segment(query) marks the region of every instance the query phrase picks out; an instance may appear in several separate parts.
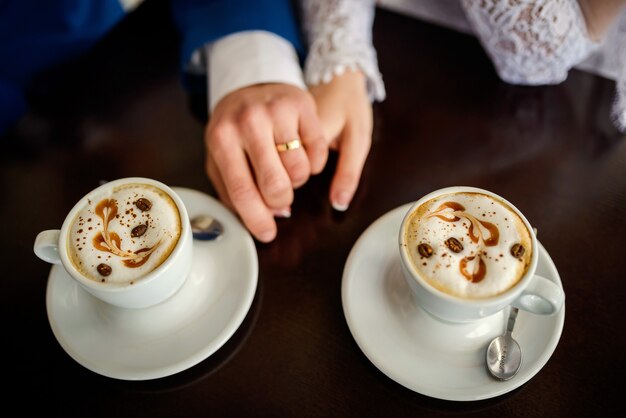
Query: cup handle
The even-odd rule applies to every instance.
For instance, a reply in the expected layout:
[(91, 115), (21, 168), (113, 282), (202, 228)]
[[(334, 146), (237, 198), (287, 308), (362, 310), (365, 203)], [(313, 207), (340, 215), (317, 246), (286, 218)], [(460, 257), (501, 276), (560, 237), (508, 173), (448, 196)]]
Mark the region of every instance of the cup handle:
[(552, 281), (539, 275), (535, 275), (532, 280), (529, 286), (513, 301), (512, 306), (532, 313), (544, 315), (552, 315), (560, 311), (564, 302), (565, 296), (562, 288)]
[(61, 261), (58, 249), (58, 245), (60, 233), (60, 230), (47, 230), (39, 233), (36, 238), (34, 245), (34, 252), (39, 258), (49, 263), (56, 264), (61, 264)]

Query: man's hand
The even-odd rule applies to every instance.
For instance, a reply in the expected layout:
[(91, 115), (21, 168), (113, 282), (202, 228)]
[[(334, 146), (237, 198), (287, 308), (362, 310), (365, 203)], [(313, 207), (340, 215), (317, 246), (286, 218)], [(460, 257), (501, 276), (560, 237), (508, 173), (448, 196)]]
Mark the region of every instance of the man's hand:
[[(239, 214), (244, 224), (259, 241), (266, 242), (272, 241), (276, 237), (277, 228), (274, 216), (289, 216), (294, 194), (292, 190), (306, 183), (310, 175), (320, 173), (325, 166), (328, 155), (328, 142), (324, 139), (313, 99), (309, 93), (297, 87), (285, 84), (261, 84), (240, 89), (224, 97), (216, 106), (210, 118), (205, 134), (207, 154), (206, 170), (221, 200)], [(300, 138), (303, 147), (279, 153), (275, 145), (285, 143)]]

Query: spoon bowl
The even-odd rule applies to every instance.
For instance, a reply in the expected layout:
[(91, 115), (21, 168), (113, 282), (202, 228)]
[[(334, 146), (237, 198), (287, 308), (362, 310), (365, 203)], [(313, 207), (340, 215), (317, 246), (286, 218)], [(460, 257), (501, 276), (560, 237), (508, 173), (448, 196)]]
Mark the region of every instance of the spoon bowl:
[(486, 354), (486, 361), (487, 367), (492, 376), (502, 381), (508, 380), (514, 377), (520, 369), (522, 361), (522, 354), (521, 349), (517, 341), (511, 335), (519, 309), (511, 306), (511, 311), (508, 320), (507, 329), (505, 333), (493, 339), (488, 346)]
[(224, 229), (223, 225), (221, 222), (209, 215), (199, 215), (190, 219), (192, 230), (193, 239), (204, 241), (211, 241), (217, 239), (222, 236)]

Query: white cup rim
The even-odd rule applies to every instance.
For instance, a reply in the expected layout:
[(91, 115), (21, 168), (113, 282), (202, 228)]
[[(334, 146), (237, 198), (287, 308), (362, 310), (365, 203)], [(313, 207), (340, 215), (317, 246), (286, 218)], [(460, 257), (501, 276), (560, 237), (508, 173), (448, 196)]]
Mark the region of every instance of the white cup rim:
[[(101, 290), (113, 293), (126, 291), (131, 285), (133, 289), (146, 285), (177, 258), (180, 252), (185, 250), (183, 244), (186, 239), (186, 236), (191, 234), (191, 228), (188, 220), (188, 215), (186, 207), (180, 197), (167, 185), (157, 180), (141, 177), (126, 177), (107, 182), (95, 188), (78, 200), (78, 201), (68, 213), (65, 218), (60, 230), (59, 241), (59, 255), (63, 266), (73, 278), (86, 287), (93, 289)], [(153, 270), (134, 281), (132, 285), (128, 283), (102, 282), (98, 282), (86, 277), (75, 268), (68, 255), (67, 242), (70, 228), (78, 212), (83, 208), (85, 200), (90, 198), (97, 194), (104, 188), (114, 187), (124, 184), (134, 184), (134, 183), (151, 185), (163, 190), (170, 196), (175, 203), (179, 212), (181, 223), (181, 234), (174, 248), (168, 257), (158, 266)]]
[[(421, 197), (417, 201), (413, 202), (403, 217), (399, 231), (399, 245), (402, 262), (413, 279), (425, 290), (442, 299), (459, 305), (480, 307), (486, 304), (491, 304), (501, 301), (512, 300), (523, 291), (535, 275), (536, 268), (538, 263), (538, 242), (532, 227), (530, 223), (523, 213), (514, 205), (502, 196), (498, 194), (488, 190), (472, 186), (450, 186), (435, 190)], [(442, 291), (434, 287), (420, 276), (412, 266), (407, 250), (404, 231), (411, 213), (423, 203), (435, 197), (447, 194), (460, 192), (481, 193), (495, 198), (503, 202), (511, 208), (522, 220), (530, 234), (533, 249), (529, 265), (525, 273), (521, 279), (509, 289), (497, 295), (481, 298), (462, 298)]]

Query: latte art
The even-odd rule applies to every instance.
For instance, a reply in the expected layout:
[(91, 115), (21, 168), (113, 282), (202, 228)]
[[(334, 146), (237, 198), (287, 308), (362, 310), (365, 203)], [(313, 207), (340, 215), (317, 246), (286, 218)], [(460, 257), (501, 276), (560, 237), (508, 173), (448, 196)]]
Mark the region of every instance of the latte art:
[(123, 284), (132, 284), (159, 266), (170, 254), (178, 242), (181, 232), (181, 220), (177, 206), (170, 196), (159, 188), (146, 184), (127, 184), (111, 189), (104, 189), (100, 195), (93, 196), (77, 214), (70, 229), (68, 245), (68, 253), (73, 264), (84, 276), (99, 282)]
[(530, 263), (532, 253), (530, 233), (522, 219), (504, 202), (485, 194), (470, 192), (448, 194), (436, 197), (419, 206), (411, 215), (405, 230), (405, 243), (413, 269), (432, 286), (444, 292), (457, 297), (475, 299), (495, 296), (504, 292), (514, 286), (525, 274)]

